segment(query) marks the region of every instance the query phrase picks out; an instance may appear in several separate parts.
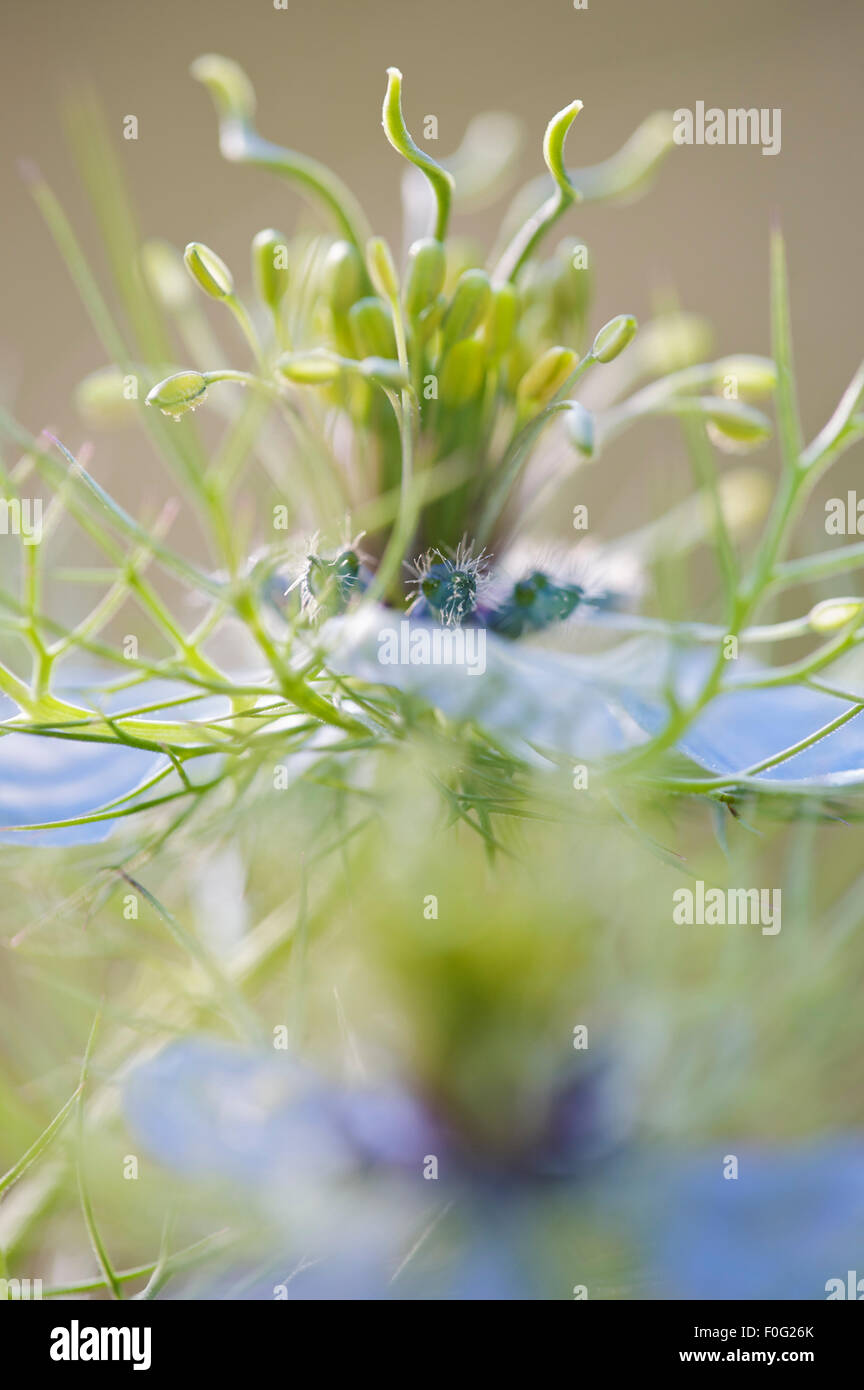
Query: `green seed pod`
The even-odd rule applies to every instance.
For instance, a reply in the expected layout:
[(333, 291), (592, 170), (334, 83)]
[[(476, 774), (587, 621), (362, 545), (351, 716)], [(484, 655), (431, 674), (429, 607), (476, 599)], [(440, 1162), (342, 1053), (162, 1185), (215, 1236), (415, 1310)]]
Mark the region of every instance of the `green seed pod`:
[(362, 259), (356, 247), (348, 241), (341, 240), (333, 243), (328, 252), (324, 265), (324, 278), (327, 297), (331, 311), (336, 315), (346, 314), (362, 293), (365, 279)]
[(254, 238), (252, 244), (252, 269), (259, 299), (275, 313), (288, 288), (288, 253), (285, 238), (273, 228), (260, 231)]
[(436, 301), (443, 287), (446, 271), (446, 253), (443, 244), (433, 238), (424, 238), (411, 245), (404, 290), (405, 309), (410, 318), (416, 318), (430, 305)]
[(466, 338), (454, 345), (444, 361), (439, 380), (439, 398), (443, 405), (450, 409), (460, 409), (470, 404), (477, 396), (482, 388), (486, 370), (486, 355), (484, 346), (476, 339)]
[(311, 385), (326, 385), (337, 379), (345, 366), (344, 360), (324, 349), (314, 349), (307, 352), (285, 353), (278, 358), (275, 364), (277, 371), (289, 380), (298, 384)]
[(362, 376), (386, 388), (393, 390), (401, 390), (409, 384), (408, 378), (402, 370), (398, 361), (372, 356), (363, 359), (359, 364), (359, 371)]
[(628, 346), (637, 331), (638, 325), (634, 315), (618, 315), (601, 328), (595, 338), (591, 351), (594, 358), (601, 363), (611, 362)]
[(207, 387), (207, 381), (201, 373), (196, 371), (185, 371), (170, 376), (152, 388), (146, 398), (147, 405), (156, 405), (161, 412), (178, 420), (188, 410), (194, 410), (205, 398)]
[(811, 610), (808, 616), (808, 625), (814, 631), (820, 633), (828, 633), (842, 628), (859, 616), (864, 606), (864, 600), (856, 597), (845, 597), (828, 599), (816, 604)]
[(392, 303), (398, 299), (399, 291), (398, 277), (390, 248), (383, 238), (377, 236), (370, 239), (367, 245), (367, 265), (374, 288), (383, 299)]
[(233, 276), (228, 268), (218, 255), (203, 244), (194, 242), (187, 245), (184, 254), (184, 261), (189, 272), (193, 278), (208, 295), (217, 300), (225, 300), (233, 294), (234, 288)]
[(398, 356), (391, 314), (382, 300), (376, 297), (366, 297), (356, 302), (351, 309), (348, 316), (356, 357), (376, 356), (392, 360)]
[(578, 355), (570, 349), (558, 345), (549, 349), (525, 372), (517, 388), (517, 400), (521, 407), (538, 408), (548, 403), (572, 373), (579, 361)]
[(495, 360), (499, 360), (509, 349), (513, 341), (519, 308), (519, 298), (515, 287), (508, 282), (493, 288), (491, 304), (484, 335), (490, 355)]
[(579, 402), (573, 401), (568, 404), (568, 408), (564, 413), (564, 423), (565, 431), (570, 441), (579, 453), (588, 458), (593, 457), (595, 446), (595, 427), (593, 414), (589, 411)]
[(456, 343), (471, 336), (486, 318), (491, 302), (492, 295), (490, 281), (485, 271), (478, 269), (470, 269), (461, 274), (443, 322), (443, 351), (447, 351)]

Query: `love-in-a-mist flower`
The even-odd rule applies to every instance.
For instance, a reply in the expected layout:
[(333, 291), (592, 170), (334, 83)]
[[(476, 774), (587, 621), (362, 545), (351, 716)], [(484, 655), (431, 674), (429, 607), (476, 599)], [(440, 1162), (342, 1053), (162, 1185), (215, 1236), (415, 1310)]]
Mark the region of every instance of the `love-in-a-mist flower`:
[[(641, 325), (626, 311), (595, 328), (591, 307), (595, 251), (571, 233), (547, 248), (549, 235), (575, 207), (639, 190), (673, 144), (668, 117), (650, 118), (619, 152), (595, 167), (574, 168), (567, 143), (583, 107), (573, 99), (551, 116), (537, 151), (538, 175), (514, 199), (490, 254), (450, 230), (462, 197), (499, 188), (501, 119), (480, 125), (452, 159), (436, 160), (412, 138), (402, 109), (402, 74), (389, 69), (381, 114), (384, 134), (407, 171), (405, 256), (377, 235), (352, 191), (320, 162), (258, 135), (252, 84), (231, 60), (208, 54), (193, 67), (216, 104), (221, 149), (228, 162), (255, 165), (301, 188), (322, 215), (320, 235), (259, 231), (252, 244), (255, 305), (249, 307), (232, 269), (202, 240), (177, 250), (152, 242), (139, 255), (144, 280), (175, 332), (143, 332), (140, 355), (149, 404), (179, 420), (205, 401), (231, 423), (220, 445), (136, 409), (199, 516), (213, 555), (203, 568), (122, 509), (60, 443), (56, 446), (95, 523), (126, 541), (137, 593), (172, 652), (166, 668), (150, 657), (131, 672), (142, 680), (165, 669), (191, 693), (236, 691), (235, 709), (244, 713), (265, 687), (306, 719), (354, 739), (367, 727), (348, 706), (347, 681), (360, 707), (365, 683), (382, 691), (374, 737), (402, 734), (404, 691), (507, 743), (507, 757), (593, 755), (605, 770), (626, 751), (626, 767), (684, 794), (816, 777), (821, 785), (864, 778), (855, 704), (843, 703), (842, 663), (857, 655), (861, 625), (854, 595), (821, 610), (809, 596), (794, 619), (765, 625), (760, 609), (768, 594), (854, 569), (855, 556), (787, 558), (792, 529), (816, 480), (864, 434), (864, 371), (856, 374), (825, 427), (805, 446), (797, 422), (783, 247), (777, 236), (772, 248), (772, 358), (737, 353), (714, 359), (705, 321), (677, 310)], [(567, 565), (519, 544), (571, 510), (576, 470), (593, 471), (598, 489), (620, 485), (598, 471), (625, 430), (658, 416), (679, 425), (693, 465), (693, 489), (626, 535), (580, 541)], [(465, 682), (457, 670), (420, 662), (381, 667), (369, 640), (404, 612), (430, 625), (484, 629), (489, 679)], [(649, 586), (659, 560), (685, 566), (690, 552), (713, 545), (719, 581), (710, 621), (663, 613), (664, 585)], [(783, 408), (781, 499), (760, 535), (772, 485), (752, 470), (731, 470), (715, 454), (757, 449), (771, 437), (770, 396)], [(0, 666), (2, 692), (39, 733), (51, 715), (52, 649), (35, 650), (33, 686)], [(97, 736), (184, 759), (196, 736), (178, 722), (155, 731), (142, 715), (111, 726), (93, 711)], [(192, 634), (138, 574), (144, 562), (163, 568), (209, 610)], [(213, 334), (202, 318), (199, 292), (228, 310), (243, 333), (228, 349), (245, 354), (237, 365), (208, 361)], [(239, 621), (267, 670), (252, 677), (222, 670), (210, 652)], [(765, 658), (792, 636), (825, 642), (778, 673)], [(286, 515), (277, 524), (256, 510), (258, 467)], [(91, 412), (118, 383), (118, 376), (86, 383), (78, 399)], [(18, 428), (12, 436), (57, 481), (57, 460)], [(256, 730), (243, 722), (226, 745), (245, 759)], [(291, 535), (321, 534), (295, 564), (284, 543)], [(363, 552), (339, 530), (345, 517), (367, 534)], [(739, 664), (715, 655), (728, 635), (742, 648)], [(88, 620), (63, 642), (93, 644)], [(41, 643), (35, 618), (16, 634)], [(682, 754), (693, 763), (693, 777), (676, 775)], [(170, 361), (171, 343), (179, 343), (189, 365)], [(122, 380), (139, 380), (122, 352)]]

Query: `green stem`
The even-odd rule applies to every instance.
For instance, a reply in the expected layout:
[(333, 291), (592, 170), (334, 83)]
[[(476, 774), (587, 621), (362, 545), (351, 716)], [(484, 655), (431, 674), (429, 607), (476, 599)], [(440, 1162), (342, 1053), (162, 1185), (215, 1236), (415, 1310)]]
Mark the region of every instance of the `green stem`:
[(811, 583), (835, 576), (864, 566), (864, 541), (777, 564), (774, 568), (772, 578), (768, 587), (772, 590), (805, 583)]
[[(207, 1256), (224, 1244), (228, 1233), (226, 1228), (186, 1247), (165, 1260), (164, 1270), (173, 1274)], [(106, 1279), (101, 1277), (64, 1285), (55, 1285), (43, 1290), (42, 1298), (65, 1298), (103, 1290), (109, 1287)], [(113, 1273), (116, 1281), (121, 1284), (152, 1276), (158, 1267), (158, 1261)]]
[(81, 1091), (81, 1085), (79, 1085), (54, 1118), (40, 1135), (16, 1163), (0, 1179), (0, 1197), (17, 1182), (52, 1142), (63, 1127), (75, 1108)]
[(514, 282), (521, 268), (551, 227), (570, 206), (581, 197), (566, 171), (563, 160), (566, 135), (575, 117), (582, 108), (582, 102), (575, 101), (552, 117), (545, 134), (543, 149), (545, 163), (555, 182), (555, 191), (522, 226), (504, 252), (493, 273), (493, 283)]
[(246, 307), (236, 295), (232, 294), (223, 301), (230, 310), (241, 329), (257, 363), (262, 367), (264, 360), (263, 348)]
[(382, 110), (382, 124), (389, 143), (407, 160), (424, 174), (431, 186), (436, 200), (437, 213), (433, 236), (440, 243), (446, 239), (454, 181), (452, 175), (416, 145), (409, 132), (405, 123), (401, 105), (402, 74), (395, 66), (387, 69), (388, 84)]
[(268, 660), (284, 695), (294, 705), (326, 723), (342, 728), (351, 733), (364, 735), (369, 731), (360, 722), (340, 713), (336, 707), (309, 688), (305, 682), (295, 674), (280, 654), (262, 623), (249, 593), (245, 590), (237, 597), (236, 606), (238, 614), (246, 623)]
[(80, 1203), (92, 1249), (113, 1298), (120, 1301), (123, 1297), (123, 1290), (117, 1278), (96, 1223), (84, 1170), (84, 1098), (91, 1060), (101, 1016), (101, 1007), (94, 1019), (88, 1040), (83, 1061), (76, 1103), (78, 1140), (77, 1165), (77, 1177)]

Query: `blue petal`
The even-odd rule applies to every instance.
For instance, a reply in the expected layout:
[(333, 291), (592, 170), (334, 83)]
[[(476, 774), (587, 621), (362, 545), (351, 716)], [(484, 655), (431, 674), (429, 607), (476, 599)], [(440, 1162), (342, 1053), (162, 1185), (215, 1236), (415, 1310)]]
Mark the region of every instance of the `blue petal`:
[[(599, 1297), (608, 1252), (626, 1251), (628, 1272), (618, 1296), (646, 1295), (663, 1299), (822, 1299), (828, 1282), (860, 1267), (864, 1236), (864, 1139), (852, 1135), (790, 1148), (760, 1148), (726, 1141), (738, 1159), (738, 1178), (723, 1178), (724, 1157), (718, 1148), (687, 1153), (635, 1151), (583, 1170), (579, 1182), (478, 1170), (454, 1172), (441, 1199), (454, 1197), (458, 1236), (407, 1267), (392, 1289), (388, 1281), (398, 1262), (393, 1241), (405, 1252), (422, 1227), (410, 1214), (407, 1228), (398, 1207), (404, 1181), (390, 1164), (408, 1162), (418, 1175), (422, 1151), (442, 1153), (441, 1137), (423, 1126), (421, 1113), (404, 1094), (355, 1093), (347, 1123), (343, 1091), (287, 1057), (280, 1060), (200, 1038), (172, 1045), (130, 1074), (125, 1089), (126, 1118), (148, 1152), (196, 1183), (215, 1177), (234, 1184), (235, 1199), (257, 1193), (275, 1219), (280, 1191), (315, 1193), (312, 1208), (324, 1216), (321, 1251), (303, 1243), (314, 1264), (287, 1280), (298, 1259), (286, 1251), (274, 1264), (283, 1276), (245, 1279), (245, 1294), (229, 1293), (225, 1279), (242, 1279), (242, 1269), (226, 1276), (202, 1272), (206, 1296), (273, 1298), (273, 1283), (287, 1282), (287, 1298), (413, 1298), (474, 1299), (567, 1298), (570, 1270), (544, 1242), (558, 1223), (549, 1216), (571, 1210), (574, 1222), (605, 1237), (598, 1254), (583, 1253), (581, 1273)], [(366, 1169), (371, 1158), (384, 1186), (346, 1186), (346, 1178)], [(273, 1255), (290, 1243), (284, 1228), (273, 1219)], [(287, 1229), (296, 1232), (296, 1211)]]
[(149, 1151), (165, 1165), (186, 1176), (241, 1181), (251, 1189), (282, 1174), (335, 1175), (350, 1166), (352, 1154), (335, 1121), (329, 1097), (315, 1076), (288, 1059), (281, 1063), (208, 1040), (194, 1039), (171, 1046), (131, 1073), (124, 1096), (128, 1122)]
[(852, 1136), (791, 1150), (755, 1150), (731, 1144), (738, 1157), (738, 1179), (724, 1179), (718, 1152), (636, 1165), (612, 1179), (610, 1197), (618, 1219), (641, 1232), (646, 1260), (661, 1297), (672, 1299), (825, 1299), (827, 1281), (860, 1266), (864, 1239), (864, 1141)]
[(252, 1188), (293, 1171), (318, 1177), (360, 1169), (371, 1163), (421, 1171), (423, 1156), (440, 1137), (413, 1098), (394, 1087), (351, 1091), (332, 1085), (282, 1052), (275, 1057), (245, 1051), (207, 1039), (192, 1039), (172, 1045), (131, 1073), (126, 1086), (125, 1105), (128, 1121), (147, 1147), (161, 1162), (188, 1176), (200, 1175), (244, 1181)]
[[(682, 703), (695, 696), (714, 658), (706, 649), (673, 655), (667, 643), (645, 638), (624, 642), (602, 654), (575, 655), (502, 640), (485, 632), (484, 669), (471, 676), (464, 665), (381, 664), (385, 631), (399, 631), (403, 615), (374, 607), (327, 626), (331, 666), (344, 673), (418, 695), (457, 720), (471, 720), (506, 738), (515, 752), (530, 756), (535, 748), (595, 763), (643, 743), (665, 727), (668, 717), (663, 691), (670, 676)], [(784, 686), (757, 690), (733, 689), (715, 698), (683, 735), (677, 748), (699, 766), (718, 775), (741, 773), (810, 737), (850, 708), (848, 701), (801, 686)], [(764, 785), (839, 788), (864, 781), (864, 715), (857, 715), (842, 727), (757, 777)], [(761, 668), (741, 661), (737, 679), (751, 681)]]
[[(752, 691), (734, 691), (716, 698), (682, 739), (678, 747), (703, 766), (721, 774), (741, 771), (773, 756), (813, 735), (851, 707), (848, 701), (801, 687), (792, 686)], [(864, 780), (864, 721), (860, 713), (834, 732), (758, 776), (761, 782), (786, 784), (795, 782), (838, 788)]]
[(485, 630), (472, 629), (471, 642), (483, 638), (482, 668), (470, 673), (471, 660), (466, 664), (381, 664), (386, 632), (401, 634), (403, 623), (413, 631), (433, 630), (429, 624), (410, 622), (402, 614), (374, 607), (328, 624), (324, 632), (331, 668), (377, 685), (389, 685), (420, 696), (456, 720), (473, 721), (503, 736), (518, 753), (530, 757), (532, 746), (576, 756), (602, 758), (628, 749), (646, 738), (618, 696), (619, 665), (617, 656), (578, 658), (506, 641)]

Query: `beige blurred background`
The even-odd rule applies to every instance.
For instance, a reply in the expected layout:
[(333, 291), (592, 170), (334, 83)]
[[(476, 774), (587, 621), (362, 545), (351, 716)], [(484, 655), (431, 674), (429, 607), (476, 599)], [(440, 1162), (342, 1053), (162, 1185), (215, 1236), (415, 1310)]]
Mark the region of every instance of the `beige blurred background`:
[[(656, 291), (672, 286), (683, 305), (713, 318), (719, 351), (768, 349), (767, 248), (771, 219), (778, 216), (788, 237), (805, 425), (810, 434), (821, 424), (860, 359), (863, 342), (861, 105), (864, 5), (847, 0), (594, 0), (577, 12), (569, 0), (438, 0), (421, 3), (289, 0), (288, 10), (275, 9), (271, 0), (66, 0), (3, 0), (0, 68), (2, 255), (0, 259), (0, 396), (32, 430), (49, 423), (81, 441), (69, 393), (76, 380), (103, 361), (102, 352), (15, 165), (21, 155), (36, 161), (65, 204), (93, 258), (98, 254), (95, 228), (64, 140), (60, 113), (64, 94), (77, 82), (91, 82), (103, 100), (146, 235), (206, 240), (245, 276), (250, 238), (264, 224), (290, 230), (301, 204), (291, 191), (264, 173), (224, 165), (217, 150), (214, 114), (207, 93), (188, 77), (188, 63), (203, 50), (226, 53), (243, 63), (258, 89), (261, 133), (326, 160), (356, 189), (381, 232), (398, 238), (400, 162), (386, 143), (379, 123), (386, 65), (404, 69), (406, 118), (418, 133), (425, 114), (438, 116), (441, 155), (456, 147), (469, 116), (485, 108), (510, 108), (526, 122), (525, 177), (539, 170), (543, 126), (551, 113), (578, 95), (586, 104), (567, 149), (572, 165), (604, 158), (655, 108), (706, 105), (782, 107), (782, 153), (774, 159), (749, 146), (675, 149), (650, 193), (634, 206), (577, 211), (562, 230), (583, 234), (594, 252), (597, 275), (596, 324), (619, 310), (646, 316)], [(100, 472), (111, 482), (142, 445), (112, 456)], [(138, 116), (139, 140), (121, 139), (123, 116)], [(494, 218), (484, 213), (469, 229), (491, 232)]]

